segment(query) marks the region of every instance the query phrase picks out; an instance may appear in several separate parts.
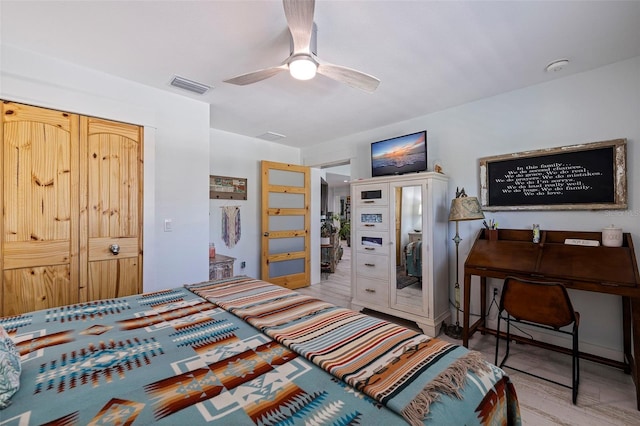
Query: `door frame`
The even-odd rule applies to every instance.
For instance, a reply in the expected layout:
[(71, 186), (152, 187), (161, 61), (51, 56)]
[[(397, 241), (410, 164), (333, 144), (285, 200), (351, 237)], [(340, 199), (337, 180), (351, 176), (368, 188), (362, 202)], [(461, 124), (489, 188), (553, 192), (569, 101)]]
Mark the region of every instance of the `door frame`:
[[(310, 165), (311, 171), (311, 188), (312, 192), (311, 197), (311, 260), (311, 284), (321, 283), (321, 264), (320, 237), (321, 217), (320, 213), (321, 205), (321, 188), (320, 184), (321, 178), (326, 179), (326, 170), (335, 167), (350, 165), (350, 176), (353, 180), (353, 169), (356, 162), (356, 158), (347, 158), (324, 163)], [(350, 188), (346, 193), (350, 195)], [(329, 202), (333, 201), (329, 198)]]

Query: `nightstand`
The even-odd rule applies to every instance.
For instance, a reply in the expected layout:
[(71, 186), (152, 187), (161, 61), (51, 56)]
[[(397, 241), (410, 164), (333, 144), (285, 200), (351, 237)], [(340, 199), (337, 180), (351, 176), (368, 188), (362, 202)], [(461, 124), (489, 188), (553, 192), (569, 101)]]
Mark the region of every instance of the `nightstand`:
[(410, 232), (408, 233), (409, 237), (409, 241), (410, 243), (412, 242), (421, 241), (422, 239), (422, 233), (420, 232)]
[(234, 276), (233, 270), (235, 258), (219, 254), (214, 257), (209, 259), (209, 280), (215, 280), (225, 278), (229, 278)]

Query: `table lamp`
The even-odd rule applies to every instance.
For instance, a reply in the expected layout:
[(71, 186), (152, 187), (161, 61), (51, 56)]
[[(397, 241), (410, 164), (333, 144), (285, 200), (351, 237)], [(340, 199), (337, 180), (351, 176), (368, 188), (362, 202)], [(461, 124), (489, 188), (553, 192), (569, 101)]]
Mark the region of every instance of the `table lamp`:
[(455, 293), (456, 319), (455, 325), (450, 325), (445, 329), (445, 333), (450, 337), (460, 339), (462, 334), (462, 329), (459, 324), (460, 300), (459, 269), (459, 243), (462, 240), (459, 235), (459, 221), (475, 220), (484, 219), (484, 215), (481, 209), (480, 203), (476, 197), (467, 197), (463, 187), (460, 191), (456, 187), (456, 198), (452, 199), (449, 218), (449, 221), (455, 221), (456, 225), (456, 233), (453, 239), (456, 245), (456, 270)]

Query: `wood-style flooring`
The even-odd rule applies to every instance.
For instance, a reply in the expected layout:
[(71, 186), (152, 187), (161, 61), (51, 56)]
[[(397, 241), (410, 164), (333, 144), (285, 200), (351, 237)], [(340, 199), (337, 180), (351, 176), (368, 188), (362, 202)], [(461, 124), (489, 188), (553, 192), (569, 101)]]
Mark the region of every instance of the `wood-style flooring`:
[[(581, 359), (580, 383), (577, 404), (572, 405), (570, 389), (506, 368), (515, 386), (519, 401), (523, 424), (535, 426), (554, 425), (598, 426), (611, 425), (640, 425), (640, 412), (636, 408), (635, 388), (631, 377), (620, 370)], [(571, 357), (531, 346), (519, 344), (512, 346), (509, 362), (513, 366), (538, 375), (551, 378), (557, 382), (569, 384), (571, 377)], [(343, 307), (350, 308), (351, 289), (350, 262), (350, 250), (343, 241), (344, 254), (334, 273), (328, 274), (323, 273), (321, 282), (299, 290), (301, 292)], [(470, 342), (470, 349), (482, 352), (488, 361), (494, 362), (495, 336), (475, 334)], [(381, 316), (385, 318), (419, 330), (415, 324), (398, 318), (390, 317), (368, 311), (367, 313)], [(442, 333), (437, 337), (460, 344), (460, 340), (452, 339)]]

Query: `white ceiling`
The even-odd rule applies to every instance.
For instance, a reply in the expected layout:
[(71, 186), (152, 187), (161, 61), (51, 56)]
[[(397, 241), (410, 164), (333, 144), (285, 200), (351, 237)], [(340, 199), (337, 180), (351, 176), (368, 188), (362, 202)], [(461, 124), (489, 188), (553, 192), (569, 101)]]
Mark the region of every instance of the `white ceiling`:
[[(640, 1), (332, 1), (318, 0), (314, 19), (318, 27), (318, 55), (322, 60), (367, 72), (382, 80), (377, 92), (368, 94), (320, 76), (308, 82), (295, 81), (285, 73), (249, 86), (233, 86), (222, 81), (241, 73), (277, 65), (289, 55), (289, 38), (281, 1), (272, 0), (254, 1), (0, 1), (0, 42), (44, 54), (209, 103), (211, 107), (211, 127), (253, 137), (272, 131), (287, 136), (278, 143), (302, 147), (420, 116), (439, 110), (601, 66), (640, 55)], [(175, 74), (215, 87), (200, 97), (168, 85)], [(562, 72), (546, 73), (543, 68), (552, 60), (567, 57), (571, 62)]]

